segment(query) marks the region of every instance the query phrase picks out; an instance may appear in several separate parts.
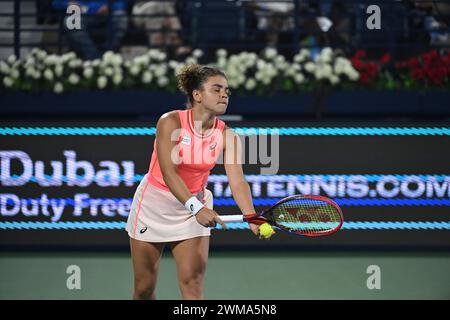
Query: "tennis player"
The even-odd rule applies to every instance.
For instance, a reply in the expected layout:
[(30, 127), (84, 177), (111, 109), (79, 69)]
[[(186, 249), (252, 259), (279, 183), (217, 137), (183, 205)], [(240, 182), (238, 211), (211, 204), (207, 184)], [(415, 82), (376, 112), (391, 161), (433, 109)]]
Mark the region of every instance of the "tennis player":
[[(206, 187), (210, 170), (214, 167), (219, 155), (223, 152), (224, 165), (234, 199), (244, 215), (255, 213), (249, 186), (245, 180), (242, 169), (239, 139), (217, 116), (225, 113), (229, 102), (230, 92), (225, 74), (221, 71), (213, 67), (191, 64), (184, 67), (177, 76), (179, 89), (187, 95), (187, 110), (176, 110), (163, 114), (157, 124), (155, 142), (149, 170), (136, 190), (127, 223), (126, 229), (129, 234), (134, 273), (134, 299), (155, 299), (155, 290), (160, 259), (165, 244), (169, 244), (176, 263), (180, 291), (183, 299), (202, 299), (204, 276), (208, 257), (210, 228), (219, 224), (227, 228), (213, 208), (212, 194)], [(250, 228), (255, 235), (259, 236), (258, 225), (250, 223)]]

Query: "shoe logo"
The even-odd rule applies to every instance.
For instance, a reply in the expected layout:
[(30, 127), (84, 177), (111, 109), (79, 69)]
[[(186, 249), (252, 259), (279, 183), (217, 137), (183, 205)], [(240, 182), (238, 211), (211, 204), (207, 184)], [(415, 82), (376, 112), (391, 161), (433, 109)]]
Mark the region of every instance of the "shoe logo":
[(141, 229), (140, 232), (142, 234), (147, 231), (147, 227), (145, 227)]

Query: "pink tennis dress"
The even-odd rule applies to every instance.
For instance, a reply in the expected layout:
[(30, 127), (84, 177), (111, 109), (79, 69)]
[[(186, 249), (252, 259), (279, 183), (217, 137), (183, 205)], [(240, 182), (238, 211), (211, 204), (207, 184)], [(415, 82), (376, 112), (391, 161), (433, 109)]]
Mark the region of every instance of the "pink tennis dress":
[[(210, 235), (210, 229), (199, 224), (196, 219), (170, 191), (163, 179), (156, 150), (156, 138), (155, 140), (149, 171), (142, 180), (136, 190), (127, 222), (126, 229), (130, 237), (139, 240), (149, 242), (169, 242)], [(196, 195), (207, 207), (212, 209), (213, 205), (212, 193), (206, 187), (210, 170), (214, 167), (223, 147), (222, 137), (225, 126), (224, 122), (216, 118), (212, 129), (203, 135), (195, 131), (193, 123), (192, 109), (177, 111), (180, 119), (181, 127), (173, 136), (176, 141), (176, 149), (171, 158), (177, 162), (177, 172), (192, 194)]]

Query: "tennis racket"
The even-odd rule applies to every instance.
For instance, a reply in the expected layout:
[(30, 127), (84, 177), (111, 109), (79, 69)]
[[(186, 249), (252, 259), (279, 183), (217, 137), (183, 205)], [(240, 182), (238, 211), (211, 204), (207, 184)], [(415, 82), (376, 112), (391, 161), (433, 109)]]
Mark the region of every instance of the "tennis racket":
[(341, 208), (333, 201), (326, 197), (315, 195), (294, 195), (282, 199), (269, 208), (258, 214), (248, 216), (240, 215), (224, 215), (219, 217), (225, 222), (247, 222), (262, 225), (260, 224), (268, 223), (272, 226), (284, 231), (296, 234), (314, 237), (315, 236), (322, 236), (331, 234), (339, 230), (343, 223), (343, 216)]

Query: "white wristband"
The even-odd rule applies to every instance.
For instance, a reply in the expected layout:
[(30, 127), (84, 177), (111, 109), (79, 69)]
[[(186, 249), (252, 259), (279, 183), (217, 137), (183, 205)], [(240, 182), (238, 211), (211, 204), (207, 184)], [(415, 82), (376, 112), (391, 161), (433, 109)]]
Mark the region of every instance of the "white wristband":
[(191, 213), (191, 214), (195, 216), (204, 206), (195, 196), (192, 196), (191, 198), (186, 201), (185, 206)]

